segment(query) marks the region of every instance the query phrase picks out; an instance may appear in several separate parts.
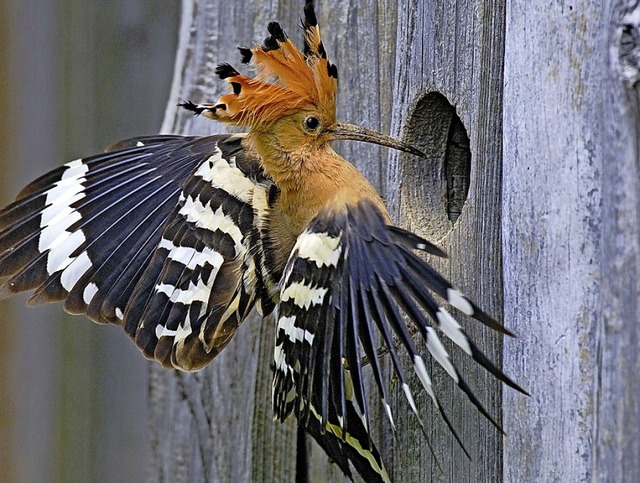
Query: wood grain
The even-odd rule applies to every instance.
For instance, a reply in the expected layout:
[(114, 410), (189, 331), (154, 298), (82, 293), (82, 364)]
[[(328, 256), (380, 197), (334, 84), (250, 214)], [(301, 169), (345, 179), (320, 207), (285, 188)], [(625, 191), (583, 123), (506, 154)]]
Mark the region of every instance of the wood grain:
[[(318, 2), (317, 11), (327, 50), (339, 69), (339, 116), (347, 121), (400, 135), (419, 99), (432, 90), (442, 93), (452, 104), (468, 130), (472, 155), (471, 186), (467, 203), (455, 226), (448, 221), (441, 188), (432, 193), (420, 186), (426, 172), (433, 172), (438, 183), (442, 167), (430, 160), (410, 161), (374, 146), (344, 143), (339, 148), (345, 157), (353, 162), (387, 198), (398, 223), (439, 242), (450, 254), (450, 261), (437, 266), (492, 314), (499, 318), (502, 304), (500, 240), (501, 118), (504, 5), (497, 2), (408, 2), (327, 0)], [(187, 481), (204, 478), (210, 481), (265, 481), (269, 479), (294, 480), (296, 440), (292, 427), (273, 427), (268, 407), (270, 394), (262, 386), (270, 380), (269, 355), (273, 342), (266, 324), (253, 319), (246, 322), (232, 344), (202, 374), (179, 375), (152, 368), (151, 396), (154, 461), (151, 468), (153, 480)], [(301, 33), (295, 27), (301, 14), (302, 1), (226, 2), (186, 0), (183, 4), (182, 32), (173, 90), (163, 129), (174, 132), (203, 133), (221, 131), (221, 127), (176, 111), (172, 106), (177, 100), (214, 101), (225, 88), (212, 74), (217, 62), (239, 63), (235, 47), (264, 39), (266, 22), (277, 19), (297, 41)], [(501, 479), (501, 437), (453, 387), (438, 368), (434, 379), (443, 388), (440, 395), (474, 460), (468, 460), (422, 393), (418, 401), (444, 472), (438, 471), (418, 426), (395, 383), (393, 407), (399, 432), (394, 436), (375, 402), (374, 432), (396, 481), (496, 481)], [(472, 363), (457, 354), (453, 357), (490, 411), (500, 420), (500, 386)], [(322, 453), (312, 449), (309, 467), (310, 481), (339, 481), (343, 479)], [(468, 331), (493, 360), (500, 361), (500, 339), (469, 324)]]
[(640, 188), (639, 179), (638, 27), (640, 8), (624, 2), (543, 3), (535, 2), (508, 5), (505, 51), (503, 222), (505, 290), (505, 318), (516, 328), (521, 338), (506, 347), (505, 362), (534, 394), (524, 401), (505, 393), (505, 427), (511, 438), (505, 446), (505, 481), (636, 481), (640, 466), (640, 436), (638, 429), (640, 378), (638, 353), (640, 328), (639, 243)]
[[(502, 287), (500, 259), (500, 211), (502, 63), (503, 55), (503, 5), (498, 2), (420, 2), (403, 10), (397, 23), (401, 26), (397, 43), (396, 68), (397, 74), (394, 93), (394, 133), (401, 133), (408, 112), (428, 105), (417, 102), (430, 92), (439, 92), (454, 106), (469, 135), (471, 155), (471, 183), (467, 201), (458, 220), (452, 225), (446, 215), (442, 175), (442, 155), (418, 162), (399, 157), (393, 158), (389, 198), (400, 223), (438, 243), (450, 254), (449, 262), (433, 262), (450, 280), (473, 298), (490, 313), (500, 319)], [(473, 459), (466, 458), (431, 405), (423, 408), (436, 454), (444, 469), (440, 473), (427, 449), (415, 449), (415, 441), (420, 441), (420, 433), (414, 419), (410, 417), (399, 393), (397, 410), (403, 419), (398, 428), (403, 437), (397, 438), (394, 449), (394, 475), (398, 481), (500, 481), (502, 441), (497, 430), (484, 420), (442, 373), (434, 368), (436, 382), (442, 386), (441, 398)], [(500, 420), (500, 386), (471, 360), (452, 350), (454, 360), (467, 381), (494, 415)], [(465, 320), (464, 328), (493, 361), (500, 361), (500, 338)], [(438, 142), (437, 146), (429, 145), (430, 152), (444, 151), (444, 145), (430, 136), (434, 131), (432, 122), (422, 127), (423, 133), (405, 129), (406, 135), (427, 145)], [(447, 113), (435, 111), (423, 115), (438, 118)]]

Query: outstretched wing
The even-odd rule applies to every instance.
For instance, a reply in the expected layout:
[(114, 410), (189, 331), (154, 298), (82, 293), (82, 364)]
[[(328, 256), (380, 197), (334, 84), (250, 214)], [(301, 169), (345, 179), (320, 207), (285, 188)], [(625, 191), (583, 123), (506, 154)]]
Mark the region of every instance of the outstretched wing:
[(260, 299), (265, 291), (247, 248), (262, 236), (259, 231), (274, 196), (275, 187), (264, 175), (258, 161), (245, 155), (240, 137), (231, 135), (205, 137), (155, 136), (127, 140), (109, 149), (106, 153), (74, 161), (43, 176), (23, 189), (14, 203), (0, 212), (0, 277), (9, 277), (0, 287), (0, 298), (35, 288), (30, 300), (32, 304), (63, 300), (65, 309), (72, 313), (85, 313), (96, 322), (122, 324), (147, 357), (156, 358), (165, 365), (191, 370), (202, 367), (221, 350), (255, 302), (256, 290)]
[[(525, 392), (489, 361), (467, 336), (451, 314), (436, 301), (437, 296), (469, 316), (502, 333), (510, 334), (450, 284), (417, 254), (416, 250), (444, 257), (443, 251), (416, 235), (387, 224), (379, 208), (372, 201), (362, 201), (339, 210), (327, 208), (320, 212), (298, 239), (284, 272), (277, 314), (273, 399), (275, 415), (282, 421), (294, 410), (301, 424), (311, 428), (315, 438), (336, 436), (342, 447), (352, 446), (347, 455), (358, 471), (372, 480), (385, 481), (389, 478), (368, 435), (369, 420), (362, 374), (364, 355), (368, 361), (392, 427), (393, 420), (377, 351), (377, 339), (388, 350), (396, 373), (412, 411), (418, 416), (413, 396), (400, 363), (398, 351), (393, 341), (395, 335), (412, 361), (416, 374), (459, 443), (462, 444), (437, 397), (424, 361), (403, 318), (405, 313), (420, 332), (431, 357), (441, 365), (484, 416), (497, 425), (475, 396), (452, 362), (435, 329), (439, 330), (477, 362), (506, 384), (520, 391)], [(340, 456), (329, 454), (338, 461)]]

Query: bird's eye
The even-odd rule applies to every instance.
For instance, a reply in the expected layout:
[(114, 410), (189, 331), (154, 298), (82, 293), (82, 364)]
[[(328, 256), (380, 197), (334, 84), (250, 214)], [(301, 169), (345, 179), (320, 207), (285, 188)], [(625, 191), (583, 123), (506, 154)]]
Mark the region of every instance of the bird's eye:
[(314, 116), (310, 116), (305, 119), (304, 123), (304, 127), (309, 131), (313, 131), (317, 130), (320, 125), (320, 122), (318, 118)]

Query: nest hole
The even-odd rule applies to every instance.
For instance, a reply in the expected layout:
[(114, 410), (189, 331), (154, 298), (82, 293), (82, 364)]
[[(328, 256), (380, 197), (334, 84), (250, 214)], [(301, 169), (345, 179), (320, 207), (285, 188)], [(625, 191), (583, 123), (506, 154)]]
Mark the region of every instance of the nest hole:
[(471, 156), (470, 143), (467, 131), (455, 108), (444, 95), (437, 92), (430, 92), (421, 97), (415, 105), (408, 119), (405, 139), (411, 144), (419, 148), (427, 155), (418, 166), (413, 166), (405, 172), (403, 179), (403, 190), (408, 191), (403, 198), (419, 203), (423, 218), (413, 221), (424, 229), (437, 236), (444, 236), (450, 230), (461, 214), (469, 193), (471, 165)]

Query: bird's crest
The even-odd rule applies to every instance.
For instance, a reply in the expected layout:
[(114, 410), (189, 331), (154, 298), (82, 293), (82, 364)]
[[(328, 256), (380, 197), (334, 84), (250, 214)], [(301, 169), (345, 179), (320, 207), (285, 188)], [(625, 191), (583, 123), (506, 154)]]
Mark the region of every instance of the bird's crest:
[(261, 46), (257, 44), (254, 48), (240, 48), (243, 64), (253, 63), (256, 73), (253, 78), (241, 74), (229, 64), (220, 64), (215, 71), (232, 86), (233, 93), (221, 96), (215, 105), (183, 103), (183, 107), (216, 120), (237, 125), (253, 127), (268, 125), (282, 117), (300, 110), (311, 109), (323, 111), (330, 119), (335, 119), (335, 103), (337, 87), (337, 67), (329, 62), (322, 41), (312, 1), (307, 0), (304, 10), (305, 16), (302, 22), (305, 44), (303, 53), (297, 48), (277, 22), (271, 22), (268, 26), (269, 35)]

